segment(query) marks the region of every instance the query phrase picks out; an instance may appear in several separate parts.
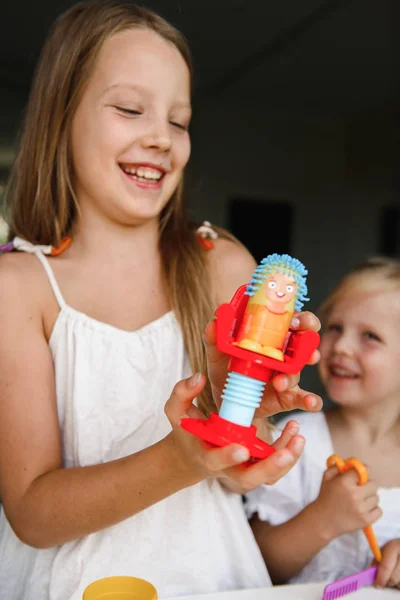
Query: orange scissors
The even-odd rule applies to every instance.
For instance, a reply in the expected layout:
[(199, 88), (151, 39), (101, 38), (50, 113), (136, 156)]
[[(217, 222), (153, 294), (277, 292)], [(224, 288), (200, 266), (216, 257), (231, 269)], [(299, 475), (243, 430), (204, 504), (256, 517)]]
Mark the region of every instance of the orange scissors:
[[(350, 458), (345, 461), (338, 455), (332, 455), (327, 460), (327, 466), (330, 467), (336, 466), (341, 474), (351, 469), (355, 470), (359, 478), (358, 485), (364, 485), (368, 480), (368, 472), (366, 467), (358, 458)], [(373, 530), (372, 526), (370, 525), (363, 528), (364, 532), (373, 554), (378, 563), (382, 560), (382, 555)]]

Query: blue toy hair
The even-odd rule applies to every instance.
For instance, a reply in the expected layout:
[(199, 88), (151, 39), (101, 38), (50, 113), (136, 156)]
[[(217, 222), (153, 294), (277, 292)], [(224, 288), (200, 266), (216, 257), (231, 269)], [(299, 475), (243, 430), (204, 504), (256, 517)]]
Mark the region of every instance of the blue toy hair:
[(295, 310), (300, 312), (305, 302), (310, 299), (306, 297), (307, 291), (306, 276), (308, 272), (304, 265), (298, 259), (294, 258), (287, 254), (280, 255), (278, 254), (272, 254), (263, 259), (254, 271), (252, 277), (251, 282), (247, 286), (245, 294), (252, 296), (256, 293), (260, 286), (271, 273), (276, 272), (280, 272), (293, 277), (297, 286), (295, 305)]

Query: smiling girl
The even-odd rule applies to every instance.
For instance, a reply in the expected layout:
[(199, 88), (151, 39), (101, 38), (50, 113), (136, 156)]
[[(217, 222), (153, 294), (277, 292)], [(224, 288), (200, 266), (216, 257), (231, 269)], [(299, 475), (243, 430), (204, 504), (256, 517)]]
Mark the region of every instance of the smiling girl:
[[(321, 308), (323, 331), (320, 348), (319, 373), (328, 397), (334, 401), (335, 407), (325, 413), (295, 415), (308, 442), (299, 462), (285, 478), (272, 487), (263, 486), (248, 495), (248, 514), (255, 514), (252, 525), (273, 581), (277, 583), (288, 582), (327, 581), (352, 574), (369, 566), (372, 561), (371, 551), (361, 529), (372, 523), (383, 554), (375, 584), (379, 586), (400, 586), (400, 264), (400, 260), (372, 259), (345, 276), (328, 297)], [(369, 482), (358, 487), (358, 476), (354, 470), (339, 476), (336, 467), (326, 468), (326, 459), (335, 453), (345, 458), (355, 456), (368, 466)]]
[[(249, 489), (263, 482), (273, 483), (294, 465), (305, 443), (293, 425), (285, 431), (271, 457), (245, 470), (248, 451), (237, 444), (213, 450), (179, 427), (182, 416), (198, 417), (214, 409), (226, 377), (226, 359), (216, 351), (214, 324), (207, 326), (204, 349), (202, 336), (217, 304), (229, 300), (238, 287), (249, 280), (256, 264), (248, 252), (236, 242), (215, 238), (213, 250), (207, 253), (198, 242), (195, 229), (188, 222), (182, 193), (183, 173), (190, 155), (191, 69), (187, 45), (180, 33), (154, 13), (129, 3), (93, 2), (75, 5), (54, 24), (40, 57), (28, 105), (21, 143), (11, 182), (11, 242), (2, 250), (16, 250), (0, 258), (0, 498), (0, 596), (12, 600), (81, 600), (83, 591), (93, 580), (110, 575), (130, 575), (150, 580), (157, 587), (159, 598), (270, 585), (268, 574), (243, 510), (241, 496), (228, 491), (226, 486)], [(298, 376), (277, 378), (264, 397), (260, 413), (265, 416), (286, 408), (320, 409), (321, 400), (297, 388)], [(306, 313), (297, 317), (301, 328), (319, 327), (317, 319)], [(211, 386), (206, 386), (206, 352)]]

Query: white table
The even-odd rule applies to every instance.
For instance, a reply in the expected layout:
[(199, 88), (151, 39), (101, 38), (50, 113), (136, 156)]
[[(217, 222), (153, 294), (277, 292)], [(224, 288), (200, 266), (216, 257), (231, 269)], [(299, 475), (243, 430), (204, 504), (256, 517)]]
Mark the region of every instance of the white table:
[[(180, 597), (180, 600), (322, 600), (323, 591), (325, 586), (324, 584), (308, 584), (304, 585), (293, 585), (272, 587), (268, 588), (225, 592), (221, 593)], [(391, 590), (387, 588), (383, 590), (379, 590), (371, 587), (365, 587), (353, 593), (343, 597), (344, 599), (355, 600), (400, 600), (400, 595), (399, 590)]]

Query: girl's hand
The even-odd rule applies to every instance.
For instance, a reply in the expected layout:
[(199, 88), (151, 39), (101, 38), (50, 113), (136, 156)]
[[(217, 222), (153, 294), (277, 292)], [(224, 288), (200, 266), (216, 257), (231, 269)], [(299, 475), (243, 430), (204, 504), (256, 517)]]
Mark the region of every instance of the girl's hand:
[[(261, 404), (255, 413), (256, 417), (267, 417), (279, 413), (295, 409), (299, 409), (316, 412), (322, 408), (322, 401), (320, 397), (301, 389), (298, 385), (300, 374), (291, 375), (279, 374), (272, 379), (270, 384), (266, 386)], [(229, 357), (219, 351), (216, 346), (216, 324), (214, 319), (208, 324), (203, 338), (206, 346), (208, 369), (214, 400), (219, 409), (221, 403), (221, 396), (227, 374)], [(292, 321), (291, 328), (295, 330), (310, 330), (319, 331), (320, 323), (318, 319), (313, 313), (303, 312), (295, 315)], [(315, 364), (319, 359), (319, 353), (317, 349), (310, 358), (309, 364)]]
[(400, 589), (400, 537), (385, 544), (382, 549), (382, 561), (377, 565), (378, 567), (376, 579), (374, 585), (379, 588), (387, 586), (388, 587), (396, 587)]
[(252, 465), (245, 465), (249, 459), (248, 449), (238, 444), (233, 444), (220, 448), (211, 447), (195, 436), (187, 432), (180, 427), (181, 418), (205, 418), (203, 414), (193, 403), (194, 398), (201, 392), (204, 387), (206, 379), (204, 375), (198, 374), (177, 384), (165, 406), (165, 412), (173, 429), (170, 435), (174, 451), (174, 458), (176, 466), (185, 477), (192, 484), (207, 478), (225, 478), (227, 487), (235, 491), (246, 492), (263, 483), (273, 484), (290, 470), (298, 460), (304, 446), (304, 437), (297, 435), (299, 425), (293, 421), (288, 423), (279, 439), (274, 444), (277, 451), (267, 458)]
[(377, 485), (371, 479), (363, 485), (358, 485), (358, 475), (355, 470), (350, 470), (340, 475), (337, 467), (331, 467), (325, 471), (318, 498), (312, 504), (321, 527), (325, 528), (326, 536), (329, 541), (343, 534), (352, 532), (365, 527), (374, 523), (382, 516), (382, 512), (378, 505)]
[[(241, 479), (240, 486), (234, 479), (225, 477), (221, 479), (221, 483), (228, 489), (233, 492), (243, 495), (250, 491), (261, 484), (273, 485), (295, 465), (301, 454), (305, 444), (305, 440), (303, 436), (297, 434), (299, 430), (299, 424), (295, 421), (290, 421), (286, 425), (280, 436), (272, 445), (278, 451), (270, 457), (253, 465), (253, 467), (247, 467), (247, 472)], [(254, 468), (261, 463), (262, 467), (258, 469)], [(278, 457), (273, 460), (273, 457)]]

